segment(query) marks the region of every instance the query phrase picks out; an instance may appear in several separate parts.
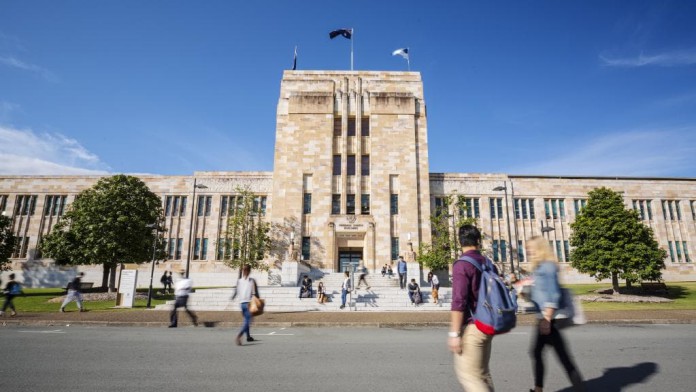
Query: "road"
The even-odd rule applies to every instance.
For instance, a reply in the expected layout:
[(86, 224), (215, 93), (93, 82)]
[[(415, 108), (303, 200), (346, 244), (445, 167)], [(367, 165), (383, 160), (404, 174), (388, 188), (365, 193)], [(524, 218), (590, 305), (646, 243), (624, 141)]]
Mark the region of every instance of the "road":
[[(235, 330), (227, 328), (199, 328), (78, 327), (61, 325), (53, 327), (31, 327), (13, 326), (0, 328), (0, 391), (206, 391), (456, 391), (461, 390), (453, 375), (452, 359), (445, 346), (446, 328), (257, 328), (252, 331), (258, 341), (239, 347), (234, 345)], [(694, 340), (696, 325), (586, 325), (565, 332), (579, 366), (588, 382), (588, 391), (693, 391), (696, 385)], [(531, 327), (524, 326), (494, 339), (492, 370), (497, 392), (527, 391), (531, 385), (531, 370), (527, 354)], [(569, 391), (567, 381), (553, 354), (548, 353), (547, 391)]]

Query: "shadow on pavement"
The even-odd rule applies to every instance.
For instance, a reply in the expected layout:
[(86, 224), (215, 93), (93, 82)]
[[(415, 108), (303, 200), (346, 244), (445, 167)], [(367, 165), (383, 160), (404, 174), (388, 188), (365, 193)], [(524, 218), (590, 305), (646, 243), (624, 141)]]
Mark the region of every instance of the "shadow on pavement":
[[(657, 373), (659, 367), (656, 363), (650, 362), (645, 362), (629, 367), (618, 367), (605, 369), (604, 374), (599, 377), (585, 381), (585, 387), (587, 391), (620, 392), (626, 387), (633, 384), (638, 384), (646, 382), (651, 376)], [(573, 392), (572, 386), (558, 392)]]

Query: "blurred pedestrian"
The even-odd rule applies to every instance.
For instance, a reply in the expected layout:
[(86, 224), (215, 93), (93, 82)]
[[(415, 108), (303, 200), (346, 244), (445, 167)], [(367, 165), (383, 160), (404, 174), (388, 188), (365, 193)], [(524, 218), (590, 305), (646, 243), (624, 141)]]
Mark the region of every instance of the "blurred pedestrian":
[(357, 284), (356, 285), (356, 290), (360, 287), (362, 283), (364, 283), (366, 287), (366, 289), (370, 290), (370, 287), (366, 280), (366, 276), (368, 272), (367, 268), (363, 265), (362, 264), (359, 268), (359, 280)]
[(431, 285), (431, 295), (433, 300), (435, 304), (437, 304), (439, 299), (439, 286), (440, 288), (439, 280), (438, 276), (431, 271), (428, 274), (428, 281)]
[(246, 263), (242, 268), (242, 275), (240, 279), (238, 279), (236, 290), (232, 298), (239, 297), (240, 306), (244, 321), (235, 341), (238, 346), (242, 346), (242, 338), (245, 334), (247, 342), (252, 342), (255, 340), (250, 334), (250, 327), (252, 319), (252, 315), (249, 309), (249, 302), (251, 302), (253, 296), (258, 297), (258, 288), (256, 282), (250, 275), (251, 267)]
[(84, 312), (85, 310), (82, 303), (81, 281), (84, 276), (84, 272), (79, 272), (76, 276), (68, 285), (68, 292), (60, 308), (60, 312), (65, 312), (65, 308), (70, 302), (75, 301), (80, 312)]
[(16, 296), (23, 294), (23, 291), (20, 284), (15, 281), (15, 275), (16, 274), (12, 273), (9, 275), (9, 279), (3, 292), (5, 296), (5, 301), (2, 308), (0, 312), (0, 316), (3, 316), (5, 312), (8, 308), (12, 310), (10, 316), (13, 317), (17, 314), (13, 301)]
[(397, 272), (399, 276), (400, 289), (404, 289), (405, 288), (407, 279), (407, 263), (404, 261), (403, 256), (399, 256), (397, 266)]
[(323, 282), (319, 282), (317, 290), (317, 293), (318, 303), (322, 304), (326, 302), (327, 298), (325, 292), (325, 288)]
[(176, 328), (178, 324), (178, 308), (183, 307), (186, 312), (191, 319), (194, 326), (198, 325), (196, 314), (189, 309), (188, 308), (187, 304), (189, 296), (192, 290), (192, 280), (185, 276), (185, 271), (181, 270), (180, 273), (182, 277), (175, 283), (175, 303), (170, 315), (170, 323), (169, 328)]

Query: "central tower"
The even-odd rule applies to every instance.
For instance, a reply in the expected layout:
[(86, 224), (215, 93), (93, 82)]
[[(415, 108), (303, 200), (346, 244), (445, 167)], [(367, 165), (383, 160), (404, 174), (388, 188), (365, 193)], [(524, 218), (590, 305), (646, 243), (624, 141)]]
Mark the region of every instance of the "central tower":
[(369, 269), (374, 270), (402, 255), (406, 255), (422, 241), (430, 242), (430, 206), (426, 111), (420, 72), (329, 71), (284, 71), (278, 104), (274, 164), (271, 222), (294, 228), (298, 256), (315, 267), (329, 271), (340, 271), (360, 261)]

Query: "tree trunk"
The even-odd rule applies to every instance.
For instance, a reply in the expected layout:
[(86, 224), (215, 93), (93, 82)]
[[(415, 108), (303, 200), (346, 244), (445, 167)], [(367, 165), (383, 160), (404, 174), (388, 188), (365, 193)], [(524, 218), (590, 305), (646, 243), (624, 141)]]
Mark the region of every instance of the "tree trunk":
[(105, 262), (102, 266), (103, 271), (102, 272), (102, 279), (101, 288), (105, 290), (108, 288), (108, 284), (109, 268), (108, 268), (106, 263)]
[(612, 284), (613, 294), (619, 294), (619, 287), (618, 274), (614, 272), (612, 274)]
[(116, 279), (116, 264), (112, 264), (109, 268), (110, 273), (109, 282), (109, 286), (108, 291), (109, 293), (114, 292), (116, 291), (116, 287), (115, 283)]

